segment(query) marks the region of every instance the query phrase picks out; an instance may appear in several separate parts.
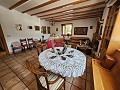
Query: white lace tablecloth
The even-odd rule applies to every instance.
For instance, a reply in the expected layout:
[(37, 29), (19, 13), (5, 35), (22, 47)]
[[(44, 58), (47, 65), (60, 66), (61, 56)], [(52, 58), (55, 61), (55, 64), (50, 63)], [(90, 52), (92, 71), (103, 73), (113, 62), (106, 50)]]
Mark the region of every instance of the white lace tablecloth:
[[(57, 47), (55, 48), (55, 52), (57, 53), (52, 53), (51, 50), (52, 50), (51, 48), (44, 51), (39, 55), (39, 59), (40, 63), (46, 70), (50, 70), (55, 73), (58, 73), (64, 77), (75, 77), (82, 76), (84, 73), (86, 66), (86, 59), (85, 55), (81, 52), (75, 49), (71, 48), (67, 48), (66, 52), (64, 53), (66, 54), (59, 55), (58, 56), (57, 51), (56, 49), (60, 49), (62, 52), (63, 47)], [(66, 57), (66, 60), (63, 60), (62, 61), (61, 56)], [(72, 58), (65, 55), (73, 55), (73, 57)], [(51, 59), (52, 56), (57, 56), (53, 59)], [(74, 50), (74, 52), (71, 52), (69, 51)]]

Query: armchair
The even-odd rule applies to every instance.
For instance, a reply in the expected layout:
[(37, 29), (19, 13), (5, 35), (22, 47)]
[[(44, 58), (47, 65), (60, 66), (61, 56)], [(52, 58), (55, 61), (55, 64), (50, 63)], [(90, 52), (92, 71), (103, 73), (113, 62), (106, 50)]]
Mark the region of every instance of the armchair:
[(15, 50), (19, 49), (23, 49), (23, 46), (21, 46), (20, 42), (15, 41), (17, 42), (13, 42), (12, 41), (11, 46), (14, 54), (15, 52)]

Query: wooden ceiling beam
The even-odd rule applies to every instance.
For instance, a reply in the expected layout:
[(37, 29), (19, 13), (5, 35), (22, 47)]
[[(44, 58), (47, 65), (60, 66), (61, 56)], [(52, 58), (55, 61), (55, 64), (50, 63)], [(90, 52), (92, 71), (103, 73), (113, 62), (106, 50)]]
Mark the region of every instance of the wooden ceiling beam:
[(99, 8), (88, 10), (77, 12), (72, 13), (74, 12), (71, 13), (66, 13), (61, 15), (52, 16), (44, 18), (40, 18), (42, 19), (51, 18), (58, 17), (62, 17), (66, 15), (67, 14), (67, 15), (70, 14), (79, 14), (83, 13), (96, 12), (103, 11), (104, 7), (100, 7), (102, 8)]
[(37, 9), (48, 5), (54, 3), (58, 1), (61, 1), (59, 0), (52, 0), (48, 1), (44, 3), (34, 7), (24, 11), (21, 12), (24, 13)]
[(8, 9), (11, 10), (23, 4), (29, 0), (21, 0), (15, 4)]
[(32, 14), (31, 15), (31, 16), (43, 13), (55, 10), (65, 7), (70, 5), (74, 5), (84, 2), (89, 1), (87, 0), (79, 0), (66, 4), (56, 7), (46, 10)]
[[(80, 10), (80, 9), (92, 7), (100, 5), (105, 4), (105, 1), (100, 2), (96, 3), (83, 6), (75, 8), (62, 11), (49, 14), (47, 14), (39, 16), (37, 17), (43, 17), (53, 15), (62, 13), (67, 11), (74, 10)], [(33, 14), (31, 15), (35, 15), (37, 14)]]

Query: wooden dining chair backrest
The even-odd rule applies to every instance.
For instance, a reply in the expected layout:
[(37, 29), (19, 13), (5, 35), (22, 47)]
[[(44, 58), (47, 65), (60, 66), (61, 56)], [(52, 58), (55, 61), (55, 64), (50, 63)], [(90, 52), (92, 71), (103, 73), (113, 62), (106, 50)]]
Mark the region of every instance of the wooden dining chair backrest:
[(27, 38), (28, 44), (34, 44), (34, 42), (33, 38)]
[(39, 54), (43, 51), (43, 47), (41, 43), (40, 42), (36, 44), (36, 47), (38, 55), (39, 57)]
[(40, 81), (39, 80), (39, 79), (41, 76), (44, 77), (47, 85), (47, 89), (49, 90), (48, 80), (47, 76), (48, 78), (48, 76), (47, 72), (41, 72), (35, 68), (32, 62), (27, 60), (26, 63), (26, 65), (29, 71), (31, 71), (35, 76), (37, 83), (38, 90), (42, 90), (43, 87), (45, 89), (42, 85)]
[(77, 49), (77, 44), (73, 43), (70, 43), (71, 47), (75, 49)]

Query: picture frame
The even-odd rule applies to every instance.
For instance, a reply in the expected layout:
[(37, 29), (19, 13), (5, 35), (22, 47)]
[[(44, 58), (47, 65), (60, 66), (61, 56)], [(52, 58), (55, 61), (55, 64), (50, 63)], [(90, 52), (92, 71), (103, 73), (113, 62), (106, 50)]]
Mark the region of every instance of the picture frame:
[(32, 26), (28, 26), (28, 29), (32, 29), (33, 27)]
[(47, 27), (47, 31), (49, 35), (51, 32), (50, 31), (50, 27)]
[(35, 27), (35, 31), (40, 31), (40, 26), (33, 26)]
[(56, 31), (58, 31), (58, 28), (56, 28)]
[(88, 29), (88, 27), (74, 27), (74, 35), (87, 35)]
[(42, 26), (41, 29), (41, 33), (46, 34), (46, 26)]
[(93, 29), (93, 26), (90, 26), (90, 29)]
[(16, 28), (18, 31), (22, 31), (22, 24), (15, 24)]

